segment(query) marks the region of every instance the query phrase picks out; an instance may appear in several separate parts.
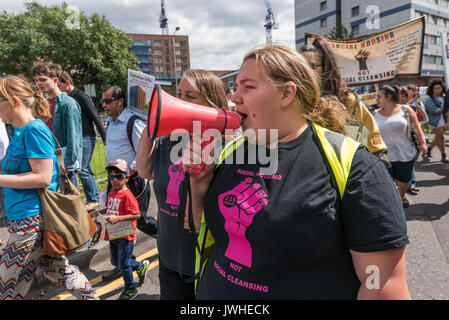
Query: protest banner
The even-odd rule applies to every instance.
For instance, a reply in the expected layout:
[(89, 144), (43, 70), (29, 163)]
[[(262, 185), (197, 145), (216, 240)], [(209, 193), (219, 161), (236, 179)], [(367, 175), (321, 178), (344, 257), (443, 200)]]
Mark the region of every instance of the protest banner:
[(151, 97), (155, 84), (155, 77), (144, 73), (132, 70), (128, 70), (128, 109), (133, 113), (138, 115), (146, 120), (148, 116), (149, 104)]
[[(348, 86), (357, 86), (388, 81), (400, 75), (419, 76), (421, 68), (425, 27), (425, 21), (423, 16), (419, 18), (384, 31), (369, 35), (347, 40), (338, 40), (320, 36), (319, 37), (327, 41), (334, 54), (335, 58), (343, 79)], [(318, 35), (306, 33), (306, 44), (311, 43)]]

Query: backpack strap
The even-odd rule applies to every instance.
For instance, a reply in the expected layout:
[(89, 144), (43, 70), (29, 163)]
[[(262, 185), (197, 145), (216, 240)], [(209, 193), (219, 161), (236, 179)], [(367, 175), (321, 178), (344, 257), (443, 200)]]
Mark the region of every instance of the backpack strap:
[(134, 146), (132, 136), (134, 125), (134, 124), (136, 120), (140, 120), (143, 121), (143, 119), (137, 115), (133, 115), (128, 119), (127, 126), (127, 136), (130, 143), (133, 149), (134, 149)]

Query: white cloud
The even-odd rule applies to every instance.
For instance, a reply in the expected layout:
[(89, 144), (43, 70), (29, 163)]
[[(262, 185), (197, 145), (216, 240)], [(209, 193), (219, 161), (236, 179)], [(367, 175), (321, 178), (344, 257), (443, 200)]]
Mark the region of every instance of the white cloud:
[[(265, 17), (267, 12), (264, 0), (166, 0), (165, 2), (170, 34), (177, 25), (181, 28), (176, 34), (189, 36), (191, 67), (218, 70), (222, 69), (227, 70), (237, 69), (245, 53), (253, 47), (265, 43)], [(66, 4), (76, 6), (87, 15), (98, 13), (105, 16), (115, 27), (129, 33), (141, 33), (160, 34), (161, 30), (159, 26), (160, 0), (96, 0), (66, 0)], [(273, 41), (294, 47), (295, 43), (294, 0), (271, 0), (272, 8), (280, 28), (273, 31)], [(0, 0), (0, 8), (7, 11), (23, 11), (24, 6), (18, 1)], [(47, 0), (42, 0), (38, 3), (45, 5), (61, 4), (63, 1)]]

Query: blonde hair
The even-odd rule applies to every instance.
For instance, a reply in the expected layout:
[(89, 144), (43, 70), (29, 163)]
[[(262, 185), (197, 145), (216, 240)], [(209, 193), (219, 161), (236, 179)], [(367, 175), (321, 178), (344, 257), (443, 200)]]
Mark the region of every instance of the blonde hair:
[(7, 101), (12, 105), (14, 105), (13, 96), (17, 97), (25, 107), (33, 110), (37, 117), (45, 121), (51, 117), (50, 108), (48, 102), (43, 95), (39, 92), (35, 92), (32, 88), (28, 81), (12, 75), (9, 75), (5, 78), (0, 79), (0, 97), (5, 99)]
[(197, 69), (198, 70), (188, 70), (184, 72), (183, 77), (187, 79), (193, 87), (196, 90), (200, 93), (201, 97), (205, 99), (208, 103), (210, 107), (217, 108), (223, 108), (227, 109), (228, 105), (226, 94), (223, 83), (221, 81), (215, 74), (209, 71)]
[(319, 77), (300, 53), (286, 46), (273, 44), (254, 49), (247, 53), (243, 60), (254, 59), (259, 67), (261, 67), (265, 74), (275, 87), (283, 87), (286, 83), (290, 81), (294, 83), (297, 89), (295, 100), (297, 101), (299, 108), (300, 115), (308, 120), (335, 132), (344, 133), (345, 124), (349, 121), (350, 117), (344, 105), (334, 96), (328, 96), (320, 97), (320, 82)]

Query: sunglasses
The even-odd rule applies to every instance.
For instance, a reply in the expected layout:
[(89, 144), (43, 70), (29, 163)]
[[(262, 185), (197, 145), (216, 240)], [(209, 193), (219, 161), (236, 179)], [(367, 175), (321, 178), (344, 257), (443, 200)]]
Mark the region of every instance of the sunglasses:
[(113, 102), (111, 101), (118, 100), (117, 98), (105, 98), (107, 99), (102, 99), (100, 100), (101, 104), (106, 103), (104, 104), (109, 104)]
[(113, 179), (121, 180), (125, 178), (126, 178), (126, 174), (123, 174), (113, 175), (112, 174), (108, 176), (109, 180), (115, 180)]

